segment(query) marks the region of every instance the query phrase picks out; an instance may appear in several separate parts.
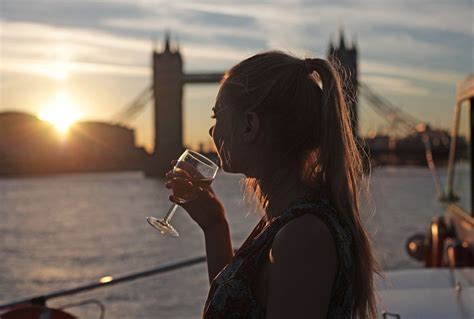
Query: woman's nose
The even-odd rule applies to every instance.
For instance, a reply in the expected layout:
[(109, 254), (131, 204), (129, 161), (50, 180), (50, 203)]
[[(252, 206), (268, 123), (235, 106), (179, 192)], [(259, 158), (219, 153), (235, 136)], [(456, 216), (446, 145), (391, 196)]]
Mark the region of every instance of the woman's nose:
[(209, 130), (209, 134), (212, 138), (213, 136), (213, 132), (214, 126), (211, 126)]

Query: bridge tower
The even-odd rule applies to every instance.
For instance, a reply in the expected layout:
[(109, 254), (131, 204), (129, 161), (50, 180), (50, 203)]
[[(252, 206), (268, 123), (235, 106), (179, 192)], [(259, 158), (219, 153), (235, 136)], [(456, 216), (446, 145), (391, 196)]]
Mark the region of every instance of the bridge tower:
[(332, 61), (339, 69), (343, 82), (343, 88), (346, 95), (346, 102), (348, 105), (350, 111), (353, 133), (355, 137), (358, 137), (358, 84), (357, 49), (355, 41), (352, 41), (351, 47), (346, 46), (346, 42), (343, 29), (341, 27), (339, 35), (339, 43), (336, 48), (331, 39), (328, 54), (328, 60)]
[(171, 49), (170, 43), (169, 33), (166, 33), (165, 38), (164, 50), (160, 52), (153, 50), (153, 80), (155, 133), (154, 140), (154, 149), (152, 159), (148, 165), (146, 171), (147, 175), (156, 176), (163, 176), (170, 168), (170, 160), (177, 159), (184, 150), (183, 146), (182, 127), (182, 108), (183, 86), (183, 61), (178, 47)]

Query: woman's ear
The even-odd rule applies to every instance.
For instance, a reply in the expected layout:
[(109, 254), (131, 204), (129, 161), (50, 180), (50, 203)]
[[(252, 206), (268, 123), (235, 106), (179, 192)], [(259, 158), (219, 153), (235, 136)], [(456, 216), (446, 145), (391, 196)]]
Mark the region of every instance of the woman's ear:
[(244, 117), (243, 130), (242, 135), (243, 133), (243, 140), (248, 143), (254, 143), (257, 139), (257, 138), (262, 132), (262, 128), (261, 124), (262, 124), (258, 116), (255, 112), (246, 112)]

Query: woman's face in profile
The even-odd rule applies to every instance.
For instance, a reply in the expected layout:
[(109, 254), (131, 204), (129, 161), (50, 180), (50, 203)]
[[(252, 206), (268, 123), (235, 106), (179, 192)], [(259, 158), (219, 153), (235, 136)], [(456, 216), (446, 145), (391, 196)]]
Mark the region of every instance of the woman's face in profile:
[(239, 151), (238, 137), (236, 133), (236, 125), (235, 108), (238, 101), (239, 91), (235, 86), (227, 85), (222, 85), (217, 95), (215, 104), (212, 110), (215, 121), (214, 125), (209, 129), (209, 133), (212, 138), (220, 159), (222, 169), (227, 172), (235, 172), (231, 164), (236, 164), (235, 161)]

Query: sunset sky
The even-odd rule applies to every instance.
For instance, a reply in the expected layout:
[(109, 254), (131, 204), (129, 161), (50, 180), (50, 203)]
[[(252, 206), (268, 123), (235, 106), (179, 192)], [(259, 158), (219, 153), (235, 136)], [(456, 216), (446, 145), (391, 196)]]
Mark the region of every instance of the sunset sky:
[[(56, 0), (0, 0), (0, 112), (10, 110), (25, 111), (39, 116), (60, 99), (66, 100), (70, 110), (57, 110), (83, 120), (108, 121), (151, 83), (151, 55), (154, 38), (161, 49), (165, 30), (170, 29), (172, 43), (179, 41), (185, 72), (209, 71), (214, 72), (224, 71), (242, 59), (266, 49), (280, 49), (300, 56), (325, 57), (330, 39), (336, 39), (339, 28), (343, 25), (348, 43), (356, 41), (359, 51), (360, 80), (407, 112), (434, 125), (446, 128), (451, 126), (456, 82), (473, 72), (473, 6), (471, 0), (440, 0), (418, 1), (409, 0), (307, 1), (202, 1), (116, 0), (112, 1)], [(210, 116), (218, 85), (205, 85), (185, 86), (184, 105), (184, 143), (195, 147), (198, 142), (209, 143), (208, 129), (212, 122)], [(153, 136), (152, 105), (128, 124), (136, 129), (137, 143), (150, 149)], [(384, 127), (386, 123), (362, 103), (359, 113), (361, 118), (361, 134)]]

